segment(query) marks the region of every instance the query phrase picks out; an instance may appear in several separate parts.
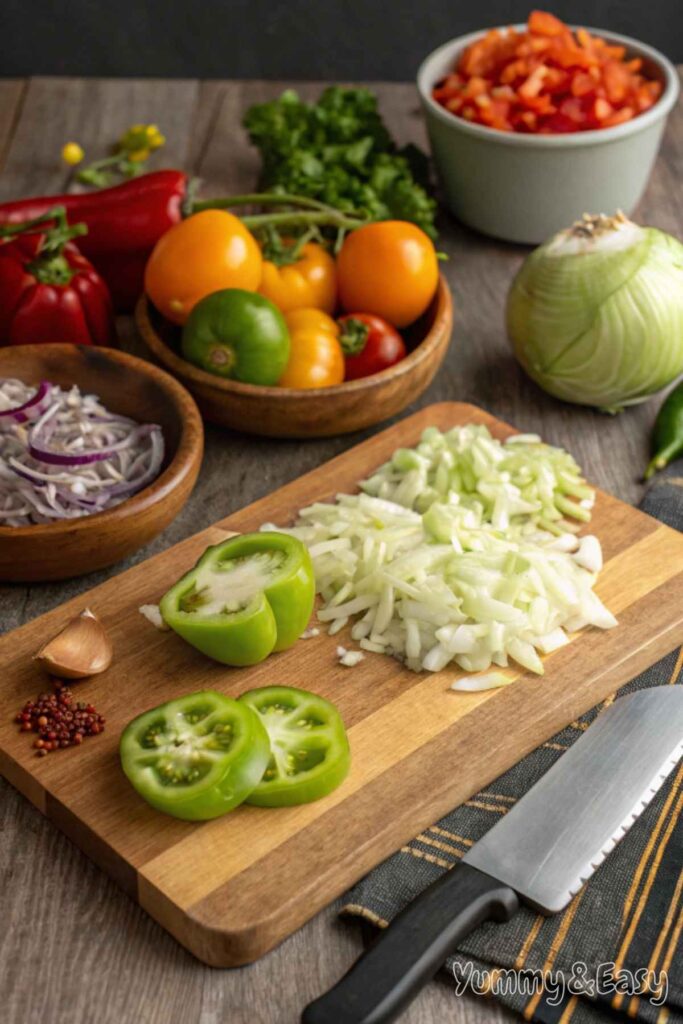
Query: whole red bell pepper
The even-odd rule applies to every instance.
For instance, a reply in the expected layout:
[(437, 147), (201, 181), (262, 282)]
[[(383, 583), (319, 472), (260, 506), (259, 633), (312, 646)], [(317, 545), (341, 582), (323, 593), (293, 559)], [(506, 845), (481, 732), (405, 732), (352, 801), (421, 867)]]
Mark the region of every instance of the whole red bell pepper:
[[(114, 339), (114, 324), (111, 300), (107, 285), (70, 239), (84, 234), (82, 225), (67, 225), (65, 210), (56, 208), (26, 224), (0, 228), (0, 345), (61, 342), (79, 344), (109, 345)], [(39, 230), (39, 222), (46, 222), (53, 225), (46, 230)]]
[(79, 249), (92, 263), (109, 287), (116, 311), (125, 312), (131, 311), (143, 289), (144, 268), (152, 249), (162, 234), (181, 219), (188, 190), (188, 176), (179, 170), (163, 170), (142, 175), (118, 185), (92, 192), (32, 198), (0, 204), (0, 224), (18, 224), (43, 216), (56, 206), (63, 207), (69, 224), (80, 223), (87, 225), (87, 234), (79, 240)]

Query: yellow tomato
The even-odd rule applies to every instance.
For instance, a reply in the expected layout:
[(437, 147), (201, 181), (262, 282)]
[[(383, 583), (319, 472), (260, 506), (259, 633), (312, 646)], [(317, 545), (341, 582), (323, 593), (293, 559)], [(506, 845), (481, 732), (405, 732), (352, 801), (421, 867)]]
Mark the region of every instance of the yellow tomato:
[(346, 312), (373, 313), (387, 320), (396, 327), (405, 327), (415, 320), (425, 311), (436, 291), (439, 276), (438, 263), (433, 243), (423, 231), (412, 223), (401, 221), (384, 221), (369, 224), (349, 233), (343, 243), (337, 263), (339, 299)]
[(292, 263), (279, 265), (267, 259), (263, 263), (262, 276), (259, 292), (274, 303), (285, 313), (298, 308), (309, 307), (320, 309), (329, 314), (334, 312), (337, 295), (336, 266), (334, 259), (324, 247), (316, 243), (310, 242), (303, 246), (298, 258)]
[(160, 238), (150, 256), (145, 271), (145, 290), (154, 305), (165, 317), (178, 324), (184, 324), (194, 306), (207, 295), (222, 289), (237, 288), (249, 291), (257, 291), (261, 278), (262, 258), (260, 249), (254, 238), (238, 218), (228, 212), (220, 210), (205, 210), (191, 216), (172, 227)]
[(339, 327), (333, 319), (320, 310), (312, 308), (299, 308), (284, 315), (290, 334), (290, 358), (286, 369), (279, 381), (280, 386), (294, 388), (317, 388), (340, 384), (344, 378), (344, 356), (339, 340)]

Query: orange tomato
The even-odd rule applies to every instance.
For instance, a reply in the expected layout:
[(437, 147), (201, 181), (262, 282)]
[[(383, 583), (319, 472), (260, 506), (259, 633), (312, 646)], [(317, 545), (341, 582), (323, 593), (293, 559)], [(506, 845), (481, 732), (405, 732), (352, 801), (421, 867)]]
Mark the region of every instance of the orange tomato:
[(284, 315), (290, 334), (290, 358), (285, 372), (278, 382), (280, 386), (306, 389), (332, 386), (343, 382), (345, 368), (344, 357), (339, 338), (340, 329), (333, 319), (320, 310), (312, 308), (299, 308)]
[(324, 247), (314, 242), (309, 242), (303, 246), (297, 259), (293, 262), (279, 265), (269, 260), (263, 261), (262, 276), (259, 292), (274, 303), (283, 312), (306, 307), (320, 309), (329, 314), (334, 312), (337, 296), (336, 265), (334, 259)]
[(414, 224), (402, 221), (382, 221), (367, 225), (351, 232), (344, 241), (337, 262), (338, 285), (340, 302), (347, 312), (362, 311), (379, 315), (397, 327), (405, 327), (418, 318), (426, 309), (436, 291), (439, 274), (437, 258), (433, 244), (427, 235)]
[(149, 258), (145, 272), (145, 290), (154, 305), (165, 317), (178, 324), (184, 324), (194, 306), (209, 293), (228, 288), (236, 288), (256, 292), (261, 281), (262, 258), (260, 249), (255, 239), (238, 218), (228, 212), (220, 210), (206, 210), (191, 216), (170, 228), (158, 241)]

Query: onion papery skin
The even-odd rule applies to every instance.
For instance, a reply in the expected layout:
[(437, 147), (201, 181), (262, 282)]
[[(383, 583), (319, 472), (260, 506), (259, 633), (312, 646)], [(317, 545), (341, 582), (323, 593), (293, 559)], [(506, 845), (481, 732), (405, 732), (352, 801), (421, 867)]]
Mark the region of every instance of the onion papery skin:
[(539, 386), (555, 397), (578, 404), (598, 407), (610, 413), (643, 401), (683, 374), (683, 245), (674, 238), (654, 228), (638, 227), (623, 219), (610, 238), (609, 232), (598, 233), (595, 238), (568, 244), (569, 232), (562, 232), (529, 255), (514, 280), (508, 296), (506, 317), (508, 335), (522, 367)]

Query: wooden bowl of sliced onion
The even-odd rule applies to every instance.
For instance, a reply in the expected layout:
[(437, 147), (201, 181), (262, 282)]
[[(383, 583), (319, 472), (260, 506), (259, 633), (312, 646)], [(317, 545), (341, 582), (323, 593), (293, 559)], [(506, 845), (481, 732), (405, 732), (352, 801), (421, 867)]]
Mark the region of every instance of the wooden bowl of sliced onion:
[(64, 579), (107, 567), (137, 550), (168, 526), (188, 499), (199, 472), (203, 450), (203, 426), (193, 398), (173, 377), (149, 363), (114, 349), (60, 344), (41, 344), (0, 348), (0, 581), (40, 581)]

